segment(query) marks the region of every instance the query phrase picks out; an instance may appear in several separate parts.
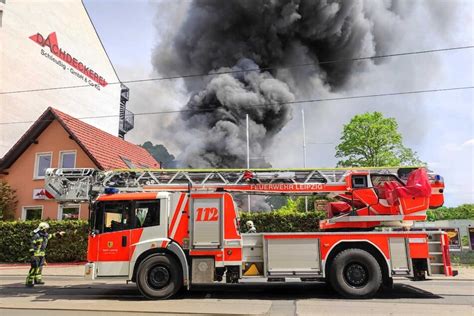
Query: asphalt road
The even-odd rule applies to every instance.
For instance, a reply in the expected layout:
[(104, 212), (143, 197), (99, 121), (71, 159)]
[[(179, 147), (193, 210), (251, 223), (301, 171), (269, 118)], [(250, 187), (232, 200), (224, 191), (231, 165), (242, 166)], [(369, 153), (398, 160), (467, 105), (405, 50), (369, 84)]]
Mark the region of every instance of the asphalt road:
[(19, 274), (3, 275), (0, 269), (0, 315), (31, 315), (34, 309), (34, 315), (115, 315), (143, 315), (151, 313), (180, 314), (217, 314), (290, 315), (388, 315), (419, 315), (423, 314), (436, 315), (474, 315), (474, 280), (463, 278), (438, 279), (419, 282), (404, 280), (397, 281), (393, 289), (379, 293), (375, 298), (368, 300), (346, 300), (339, 297), (323, 283), (249, 283), (232, 285), (220, 284), (209, 286), (202, 286), (191, 291), (180, 293), (175, 299), (164, 301), (150, 301), (143, 299), (134, 284), (127, 285), (120, 282), (102, 283), (90, 283), (77, 276), (64, 275), (46, 276), (46, 285), (33, 288), (24, 288), (24, 276)]

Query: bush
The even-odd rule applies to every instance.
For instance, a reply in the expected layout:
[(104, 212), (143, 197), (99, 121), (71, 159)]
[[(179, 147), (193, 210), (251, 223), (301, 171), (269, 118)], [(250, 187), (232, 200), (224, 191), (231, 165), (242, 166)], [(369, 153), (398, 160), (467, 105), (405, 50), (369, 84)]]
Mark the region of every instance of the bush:
[[(63, 231), (67, 232), (63, 237), (53, 238), (49, 241), (46, 253), (47, 262), (71, 262), (86, 261), (88, 230), (88, 225), (87, 221), (49, 221), (51, 233)], [(26, 221), (0, 222), (0, 262), (8, 263), (15, 262), (29, 262), (30, 256), (29, 252), (31, 236), (31, 232), (37, 227), (40, 221)]]
[[(295, 196), (291, 197), (281, 196), (272, 196), (265, 200), (268, 202), (275, 198), (281, 198), (283, 203), (275, 211), (280, 212), (278, 211), (289, 212), (306, 212), (305, 201), (305, 196)], [(323, 195), (313, 195), (311, 196), (306, 196), (308, 203), (308, 211), (319, 211), (315, 207), (318, 202), (328, 202), (335, 201), (335, 200)], [(324, 203), (322, 205), (324, 208)]]
[(432, 210), (427, 210), (428, 221), (444, 220), (465, 219), (474, 219), (474, 204), (465, 204), (455, 207), (442, 207)]
[(0, 220), (13, 220), (15, 216), (15, 209), (17, 205), (18, 201), (16, 196), (16, 192), (8, 183), (4, 181), (0, 181)]
[(452, 251), (450, 254), (451, 258), (451, 261), (453, 265), (465, 265), (474, 266), (474, 252), (472, 251), (468, 251), (456, 252)]
[(273, 212), (246, 213), (242, 212), (240, 215), (240, 224), (241, 232), (246, 232), (247, 230), (245, 225), (246, 221), (251, 220), (254, 222), (258, 232), (315, 232), (319, 231), (319, 220), (325, 218), (325, 213), (320, 211), (304, 212), (280, 211), (275, 211)]

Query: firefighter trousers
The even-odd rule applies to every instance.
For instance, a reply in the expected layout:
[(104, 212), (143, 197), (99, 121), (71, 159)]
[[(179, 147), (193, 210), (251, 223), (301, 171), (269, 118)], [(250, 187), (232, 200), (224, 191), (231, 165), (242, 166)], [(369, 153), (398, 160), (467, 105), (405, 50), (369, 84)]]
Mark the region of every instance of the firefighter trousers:
[(41, 283), (42, 281), (42, 270), (44, 263), (44, 256), (32, 256), (31, 259), (31, 267), (27, 276), (26, 281), (26, 285), (32, 285), (36, 283)]

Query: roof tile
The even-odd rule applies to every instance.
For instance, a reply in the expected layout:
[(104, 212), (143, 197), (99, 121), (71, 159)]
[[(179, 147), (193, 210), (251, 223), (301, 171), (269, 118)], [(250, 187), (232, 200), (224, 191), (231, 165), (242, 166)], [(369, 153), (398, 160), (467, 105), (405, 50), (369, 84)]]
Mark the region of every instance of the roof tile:
[(121, 158), (122, 157), (130, 160), (136, 168), (144, 167), (155, 168), (159, 167), (159, 163), (149, 154), (147, 150), (137, 145), (128, 142), (120, 138), (110, 134), (56, 109), (52, 108), (50, 109), (60, 122), (76, 139), (85, 150), (89, 156), (99, 164), (98, 167), (105, 170), (109, 169), (124, 168), (129, 168)]

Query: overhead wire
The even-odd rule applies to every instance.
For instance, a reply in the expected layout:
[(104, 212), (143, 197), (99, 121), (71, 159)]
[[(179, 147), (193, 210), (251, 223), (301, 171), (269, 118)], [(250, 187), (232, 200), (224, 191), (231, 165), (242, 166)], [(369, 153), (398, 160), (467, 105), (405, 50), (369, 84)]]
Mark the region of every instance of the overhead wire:
[[(257, 104), (252, 104), (251, 107), (265, 107), (273, 105), (289, 105), (310, 103), (325, 102), (347, 100), (367, 98), (385, 97), (389, 96), (404, 95), (409, 95), (427, 93), (443, 92), (463, 90), (474, 89), (474, 86), (465, 86), (459, 87), (442, 88), (422, 90), (403, 91), (372, 94), (359, 95), (325, 98), (299, 100), (284, 102), (276, 102)], [(192, 112), (207, 112), (214, 111), (216, 108), (203, 108), (199, 109), (190, 109), (178, 110), (156, 111), (134, 113), (134, 116), (151, 115), (158, 115), (179, 113)], [(80, 120), (110, 118), (119, 117), (119, 115), (102, 115), (100, 116), (88, 116), (75, 118)], [(26, 124), (35, 122), (37, 121), (31, 121), (0, 122), (0, 125)], [(41, 120), (44, 121), (52, 121), (50, 120)]]
[[(393, 57), (424, 54), (449, 51), (461, 50), (474, 48), (474, 45), (465, 45), (467, 46), (462, 46), (425, 50), (406, 52), (387, 54), (369, 56), (352, 58), (340, 59), (298, 64), (274, 67), (270, 67), (254, 68), (242, 70), (238, 70), (218, 71), (210, 73), (187, 74), (172, 76), (148, 78), (111, 82), (107, 85), (124, 84), (158, 81), (181, 79), (199, 77), (204, 77), (215, 76), (225, 74), (232, 74), (259, 71), (263, 71), (287, 69), (311, 66), (325, 65), (329, 64), (351, 62), (367, 60), (372, 60)], [(88, 84), (83, 85), (61, 86), (55, 87), (30, 89), (7, 91), (0, 91), (0, 95), (47, 91), (55, 90), (74, 89), (79, 88), (92, 87)]]

